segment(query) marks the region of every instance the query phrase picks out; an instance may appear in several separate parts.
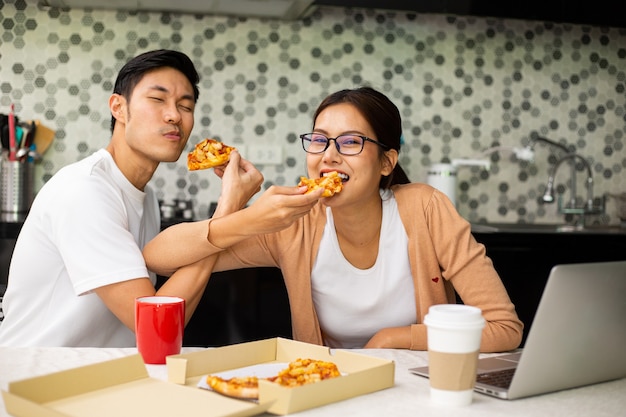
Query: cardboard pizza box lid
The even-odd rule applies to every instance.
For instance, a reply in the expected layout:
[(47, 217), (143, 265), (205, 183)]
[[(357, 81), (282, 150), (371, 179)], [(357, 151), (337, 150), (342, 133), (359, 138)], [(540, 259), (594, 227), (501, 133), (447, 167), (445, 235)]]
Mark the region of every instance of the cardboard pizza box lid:
[(244, 402), (226, 397), (204, 390), (190, 390), (185, 387), (150, 377), (140, 355), (133, 355), (127, 357), (9, 383), (8, 391), (2, 391), (5, 407), (10, 414), (19, 417), (30, 417), (34, 416), (49, 417), (83, 416), (98, 417), (134, 417), (138, 416), (167, 417), (181, 415), (187, 417), (241, 417), (257, 415), (267, 410), (272, 403), (260, 403)]

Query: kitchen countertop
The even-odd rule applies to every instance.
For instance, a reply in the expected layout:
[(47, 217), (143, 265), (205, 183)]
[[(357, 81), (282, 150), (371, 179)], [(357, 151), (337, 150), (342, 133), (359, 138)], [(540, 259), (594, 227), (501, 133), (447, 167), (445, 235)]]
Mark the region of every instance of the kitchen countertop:
[(595, 225), (583, 227), (577, 227), (565, 224), (521, 223), (472, 223), (472, 233), (501, 233), (524, 234), (555, 234), (566, 235), (570, 234), (579, 235), (622, 235), (626, 236), (626, 228), (619, 225)]
[[(594, 225), (582, 228), (578, 228), (568, 225), (563, 224), (523, 223), (472, 223), (472, 232), (477, 233), (504, 233), (527, 234), (559, 234), (564, 235), (571, 234), (582, 235), (580, 234), (593, 235), (622, 235), (626, 236), (626, 225), (622, 226), (618, 225)], [(6, 221), (0, 218), (0, 238), (16, 238), (22, 226), (23, 221)], [(163, 223), (162, 229), (180, 221)]]

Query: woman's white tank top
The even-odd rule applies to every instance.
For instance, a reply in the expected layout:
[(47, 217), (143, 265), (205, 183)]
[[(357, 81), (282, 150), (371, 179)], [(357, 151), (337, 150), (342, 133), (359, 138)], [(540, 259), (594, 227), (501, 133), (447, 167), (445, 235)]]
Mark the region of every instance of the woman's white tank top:
[(411, 274), (408, 253), (408, 237), (400, 218), (396, 201), (391, 190), (380, 190), (383, 201), (383, 212), (378, 254), (375, 264), (370, 269), (359, 269), (350, 264), (344, 257), (340, 249), (336, 233), (331, 209), (327, 207), (327, 221), (314, 267), (311, 274), (313, 299), (325, 342), (328, 346), (338, 348), (362, 348), (376, 332), (383, 328), (407, 326), (416, 323), (416, 308), (413, 279)]

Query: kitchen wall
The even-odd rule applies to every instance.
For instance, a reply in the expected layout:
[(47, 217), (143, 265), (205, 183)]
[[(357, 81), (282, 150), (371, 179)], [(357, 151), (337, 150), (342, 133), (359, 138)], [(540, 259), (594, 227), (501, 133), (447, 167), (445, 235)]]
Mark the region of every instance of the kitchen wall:
[[(511, 149), (527, 145), (533, 134), (572, 146), (592, 164), (595, 195), (626, 192), (626, 157), (624, 151), (626, 124), (626, 30), (532, 21), (492, 19), (324, 7), (299, 22), (161, 13), (134, 13), (92, 10), (39, 9), (35, 1), (0, 0), (0, 112), (6, 113), (12, 101), (20, 118), (38, 119), (56, 131), (55, 141), (36, 168), (36, 190), (63, 166), (84, 157), (108, 143), (110, 117), (107, 102), (117, 72), (127, 59), (145, 50), (170, 47), (190, 54), (201, 73), (201, 94), (196, 113), (196, 124), (188, 149), (204, 137), (216, 137), (238, 146), (265, 144), (283, 148), (282, 164), (261, 166), (267, 185), (294, 185), (305, 172), (304, 155), (297, 135), (311, 130), (311, 115), (322, 98), (335, 90), (367, 84), (384, 91), (398, 106), (404, 119), (404, 144), (399, 161), (414, 181), (424, 181), (429, 164), (464, 157), (491, 159), (491, 169), (460, 168), (457, 204), (462, 215), (473, 221), (512, 222), (560, 222), (563, 218), (555, 205), (540, 204), (548, 173), (559, 151), (538, 143), (534, 162), (517, 161)], [(206, 217), (210, 203), (219, 196), (220, 182), (211, 171), (187, 172), (184, 154), (179, 162), (161, 165), (152, 182), (163, 200), (192, 199), (197, 219)], [(608, 199), (606, 215), (591, 217), (592, 222), (618, 224), (616, 200)], [(557, 173), (557, 190), (568, 192), (569, 169), (564, 164)], [(579, 195), (583, 197), (584, 172), (581, 165), (577, 177)]]

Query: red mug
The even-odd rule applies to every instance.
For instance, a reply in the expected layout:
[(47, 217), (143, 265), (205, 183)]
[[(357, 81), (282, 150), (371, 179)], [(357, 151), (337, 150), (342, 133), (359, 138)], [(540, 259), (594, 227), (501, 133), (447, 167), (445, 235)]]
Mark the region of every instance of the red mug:
[(135, 304), (135, 327), (137, 348), (146, 364), (165, 364), (166, 356), (180, 353), (182, 347), (185, 319), (185, 300), (179, 297), (165, 296), (146, 296), (137, 298)]

